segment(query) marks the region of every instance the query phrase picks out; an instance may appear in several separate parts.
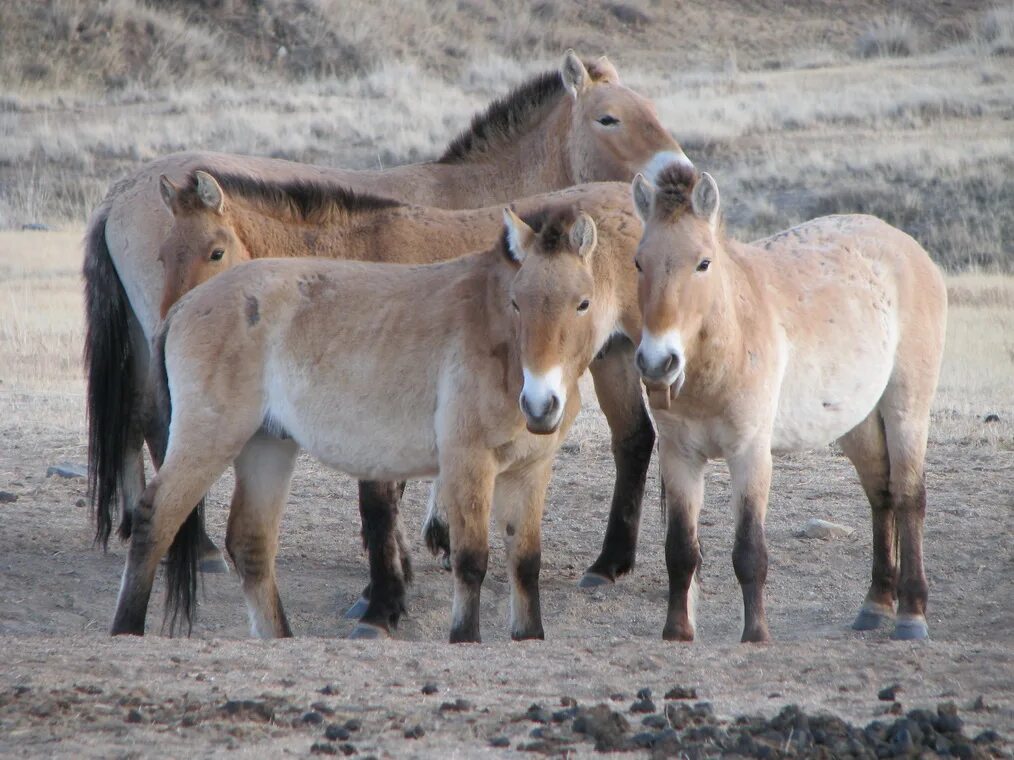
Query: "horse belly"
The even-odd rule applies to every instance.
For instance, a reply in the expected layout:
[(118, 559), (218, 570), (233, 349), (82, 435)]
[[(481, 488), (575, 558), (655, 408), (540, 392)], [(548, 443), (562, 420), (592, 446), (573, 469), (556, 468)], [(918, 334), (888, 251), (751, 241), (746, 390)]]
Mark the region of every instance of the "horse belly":
[(436, 476), (438, 467), (437, 450), (433, 416), (412, 392), (385, 394), (381, 384), (338, 383), (332, 385), (317, 378), (317, 383), (288, 382), (288, 387), (269, 395), (267, 417), (322, 463), (360, 479), (377, 480), (398, 480)]
[(858, 340), (848, 341), (823, 350), (801, 351), (797, 347), (795, 356), (788, 362), (781, 387), (773, 429), (772, 448), (775, 452), (797, 451), (826, 445), (848, 432), (862, 421), (878, 403), (886, 387), (893, 368), (893, 353), (890, 336), (884, 336), (885, 340), (874, 349)]

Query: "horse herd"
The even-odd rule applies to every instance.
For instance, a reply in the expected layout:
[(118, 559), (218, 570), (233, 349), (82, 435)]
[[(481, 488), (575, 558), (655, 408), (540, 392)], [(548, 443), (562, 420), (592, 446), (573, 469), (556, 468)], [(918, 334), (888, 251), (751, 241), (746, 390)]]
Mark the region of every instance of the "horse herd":
[[(515, 639), (543, 638), (539, 593), (542, 515), (553, 459), (580, 407), (578, 379), (588, 369), (612, 438), (617, 477), (602, 549), (581, 580), (583, 586), (610, 583), (633, 567), (646, 474), (657, 434), (667, 521), (665, 556), (670, 580), (664, 639), (693, 641), (695, 578), (701, 559), (697, 535), (706, 462), (723, 457), (730, 465), (735, 519), (734, 568), (744, 596), (744, 642), (769, 639), (762, 597), (768, 567), (764, 528), (773, 453), (838, 443), (855, 466), (873, 511), (873, 580), (853, 627), (868, 630), (894, 621), (896, 638), (927, 637), (922, 540), (925, 500), (923, 470), (929, 415), (943, 350), (947, 298), (941, 275), (924, 250), (908, 235), (871, 216), (822, 217), (752, 244), (735, 243), (722, 232), (719, 190), (711, 175), (699, 173), (657, 118), (653, 103), (625, 86), (607, 58), (585, 63), (569, 51), (559, 69), (533, 78), (488, 107), (437, 161), (376, 171), (347, 171), (267, 159), (208, 153), (175, 154), (150, 163), (112, 187), (89, 224), (85, 258), (90, 487), (100, 541), (107, 542), (119, 507), (121, 536), (131, 540), (111, 633), (142, 635), (157, 566), (165, 558), (170, 622), (192, 623), (198, 572), (226, 567), (203, 522), (203, 495), (231, 463), (236, 473), (225, 546), (241, 579), (254, 636), (291, 636), (276, 584), (275, 561), (280, 520), (298, 450), (360, 479), (360, 511), (370, 570), (353, 636), (389, 636), (403, 611), (412, 567), (397, 517), (405, 479), (434, 478), (424, 535), (431, 549), (447, 553), (454, 579), (451, 642), (480, 640), (479, 596), (487, 565), (491, 516), (506, 545), (510, 575), (510, 635)], [(158, 472), (146, 485), (143, 458), (145, 443)]]

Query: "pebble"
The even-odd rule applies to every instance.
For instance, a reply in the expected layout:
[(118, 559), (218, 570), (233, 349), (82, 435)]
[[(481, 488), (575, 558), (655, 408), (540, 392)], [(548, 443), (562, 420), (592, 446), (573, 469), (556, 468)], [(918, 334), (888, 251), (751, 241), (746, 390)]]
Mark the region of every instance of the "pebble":
[(855, 529), (850, 527), (828, 521), (815, 518), (811, 518), (804, 525), (801, 531), (796, 533), (797, 537), (802, 537), (816, 539), (847, 538), (851, 536), (855, 533)]
[(15, 503), (18, 499), (18, 495), (7, 491), (0, 491), (0, 503)]
[(642, 700), (650, 700), (652, 697), (652, 691), (649, 687), (644, 687), (637, 691), (636, 695), (637, 699)]
[(46, 473), (46, 477), (50, 477), (54, 475), (65, 478), (83, 478), (87, 477), (87, 468), (82, 465), (77, 465), (70, 463), (60, 463), (60, 464), (48, 467)]
[(87, 503), (85, 499), (81, 498), (80, 498), (75, 501), (75, 506), (79, 508), (83, 508), (87, 506)]
[(650, 728), (659, 729), (663, 729), (669, 727), (668, 721), (664, 715), (658, 714), (647, 715), (642, 721), (642, 724)]
[(656, 711), (656, 707), (654, 703), (651, 699), (639, 699), (631, 704), (630, 709), (629, 707), (630, 712), (639, 713), (653, 713)]
[(336, 741), (349, 739), (351, 735), (348, 729), (343, 726), (336, 724), (329, 724), (325, 730), (325, 737), (329, 740)]
[(537, 703), (532, 703), (526, 711), (525, 716), (529, 721), (545, 724), (549, 723), (552, 719), (553, 716), (547, 710)]
[(337, 755), (337, 747), (333, 744), (329, 742), (324, 742), (318, 741), (313, 744), (310, 749), (310, 754), (316, 754)]
[(436, 683), (432, 682), (427, 682), (422, 686), (421, 692), (425, 695), (432, 695), (437, 693), (439, 689)]
[(445, 712), (465, 712), (469, 711), (473, 708), (473, 704), (468, 699), (458, 698), (453, 702), (445, 702), (440, 705), (439, 710)]
[(993, 413), (985, 415), (984, 422), (988, 424), (997, 423), (1001, 421), (1001, 419), (998, 414)]
[(404, 730), (404, 737), (407, 739), (418, 739), (425, 735), (425, 730), (422, 726), (417, 724), (411, 728)]
[(495, 747), (502, 748), (509, 747), (511, 743), (509, 738), (507, 736), (499, 735), (490, 739), (489, 743), (491, 747)]
[(143, 715), (139, 710), (135, 708), (130, 710), (127, 715), (125, 719), (127, 723), (141, 723), (143, 720)]
[(678, 700), (697, 699), (698, 696), (696, 688), (690, 687), (675, 686), (665, 693), (664, 698), (667, 700)]
[(361, 729), (362, 725), (361, 721), (358, 719), (349, 719), (344, 723), (344, 727), (349, 731), (355, 732)]
[(335, 710), (326, 703), (321, 701), (318, 701), (311, 704), (310, 708), (324, 715), (331, 716), (335, 714)]
[(323, 723), (324, 718), (319, 712), (312, 710), (303, 714), (302, 718), (302, 722), (309, 725), (319, 725)]
[(877, 695), (879, 700), (884, 701), (895, 701), (898, 693), (902, 690), (902, 686), (896, 683), (880, 690)]

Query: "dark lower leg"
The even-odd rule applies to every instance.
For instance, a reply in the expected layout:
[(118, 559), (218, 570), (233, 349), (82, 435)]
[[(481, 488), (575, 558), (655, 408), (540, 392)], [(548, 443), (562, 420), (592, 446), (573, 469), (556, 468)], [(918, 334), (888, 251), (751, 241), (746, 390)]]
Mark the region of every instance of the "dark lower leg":
[(368, 552), (370, 571), (370, 581), (364, 593), (364, 598), (368, 599), (367, 608), (360, 621), (390, 632), (395, 629), (405, 608), (406, 582), (404, 569), (407, 565), (411, 574), (410, 561), (404, 549), (397, 521), (400, 499), (404, 490), (404, 483), (369, 481), (359, 481), (363, 539)]
[(511, 619), (511, 636), (513, 640), (540, 639), (545, 638), (541, 617), (539, 586), (539, 577), (541, 565), (541, 553), (537, 550), (518, 556), (512, 563), (513, 578)]
[(146, 614), (157, 566), (161, 556), (152, 540), (151, 522), (153, 493), (150, 485), (134, 509), (131, 540), (111, 631), (112, 636), (126, 634), (144, 636)]
[(763, 591), (766, 580), (768, 564), (768, 557), (765, 543), (763, 523), (758, 519), (755, 508), (748, 501), (742, 506), (737, 527), (733, 555), (734, 570), (741, 585), (744, 604), (744, 629), (742, 642), (761, 642), (770, 640), (763, 603)]
[(608, 521), (600, 555), (588, 569), (588, 573), (600, 576), (612, 581), (633, 569), (635, 562), (640, 519), (648, 467), (651, 459), (655, 436), (650, 419), (642, 406), (639, 411), (639, 418), (633, 432), (625, 438), (612, 444), (616, 471), (616, 477)]
[(867, 602), (886, 608), (893, 608), (897, 590), (897, 570), (895, 552), (895, 512), (892, 507), (890, 494), (885, 490), (877, 495), (877, 503), (872, 505), (873, 555), (872, 576), (870, 588), (867, 597)]
[(671, 641), (693, 641), (695, 635), (694, 612), (691, 606), (690, 591), (693, 580), (701, 561), (700, 547), (697, 536), (697, 525), (691, 521), (688, 510), (676, 510), (669, 513), (665, 552), (669, 581), (669, 598), (666, 622), (663, 631), (663, 639)]
[(449, 639), (451, 643), (481, 642), (479, 612), (480, 590), (487, 570), (488, 560), (488, 548), (476, 549), (463, 549), (455, 551), (452, 560), (455, 588), (451, 630)]
[(926, 507), (926, 495), (924, 485), (920, 482), (911, 495), (896, 500), (897, 521), (900, 543), (900, 577), (898, 583), (898, 615), (921, 617), (925, 615), (928, 596), (928, 585), (924, 570), (922, 553), (923, 529)]

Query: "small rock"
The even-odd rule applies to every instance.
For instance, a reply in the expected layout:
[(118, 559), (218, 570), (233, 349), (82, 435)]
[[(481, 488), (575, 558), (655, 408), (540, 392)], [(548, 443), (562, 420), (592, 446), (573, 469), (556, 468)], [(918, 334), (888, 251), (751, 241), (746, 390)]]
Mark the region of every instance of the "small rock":
[(321, 701), (318, 701), (311, 704), (311, 709), (316, 711), (324, 715), (331, 716), (335, 713), (334, 709), (327, 704)]
[(328, 684), (318, 690), (318, 694), (319, 693), (326, 696), (334, 696), (340, 694), (339, 690), (337, 686), (333, 684)]
[(676, 686), (667, 691), (664, 697), (667, 700), (673, 700), (696, 699), (698, 695), (695, 687), (691, 687)]
[(361, 721), (358, 719), (349, 719), (344, 723), (344, 727), (349, 731), (353, 732), (357, 731), (361, 729), (362, 725)]
[(75, 506), (79, 508), (83, 508), (87, 506), (87, 503), (85, 499), (81, 498), (80, 498), (75, 501)]
[(980, 694), (974, 701), (970, 709), (977, 711), (988, 711), (989, 707), (985, 701), (983, 695)]
[(640, 732), (631, 737), (631, 743), (635, 746), (641, 748), (649, 748), (653, 746), (656, 740), (656, 734), (649, 732)]
[(83, 478), (87, 477), (87, 470), (85, 466), (68, 463), (62, 463), (47, 468), (46, 477), (57, 476), (65, 478)]
[(631, 705), (631, 712), (655, 712), (655, 703), (649, 699), (639, 699)]
[(310, 725), (319, 725), (323, 723), (323, 717), (318, 711), (309, 711), (304, 713), (301, 719), (303, 723)]
[(502, 748), (509, 747), (511, 743), (509, 738), (507, 736), (499, 735), (491, 738), (489, 742), (490, 746), (495, 747)]
[(975, 737), (974, 742), (977, 744), (992, 744), (1002, 742), (1002, 737), (996, 730), (989, 729), (982, 732)]
[(329, 742), (324, 742), (318, 741), (313, 744), (310, 749), (310, 753), (314, 754), (337, 755), (337, 747), (333, 744)]
[(357, 753), (358, 751), (355, 745), (346, 742), (339, 745), (338, 748), (344, 755), (349, 756)]
[(563, 707), (575, 707), (579, 704), (575, 698), (568, 696), (563, 696), (560, 700), (560, 705)]
[(139, 709), (130, 709), (125, 719), (127, 723), (141, 723), (143, 720), (143, 716)]
[(420, 738), (425, 735), (425, 731), (423, 727), (417, 724), (411, 728), (404, 731), (404, 737), (407, 739), (416, 739)]
[(439, 691), (437, 684), (433, 682), (427, 682), (422, 686), (421, 692), (425, 695), (430, 695), (435, 694)]
[(816, 539), (847, 538), (851, 536), (855, 533), (855, 529), (850, 527), (815, 518), (811, 518), (804, 525), (801, 531), (796, 533), (797, 537), (802, 537)]
[(7, 491), (0, 491), (0, 503), (13, 503), (17, 501), (19, 497), (15, 494)]
[(648, 687), (641, 688), (636, 694), (638, 700), (650, 700), (652, 697), (652, 690)]
[(882, 701), (895, 701), (896, 698), (899, 692), (903, 690), (900, 684), (895, 683), (890, 686), (886, 687), (878, 692), (878, 699)]
[(992, 413), (986, 415), (984, 419), (984, 423), (990, 424), (997, 423), (1001, 421), (1001, 419), (998, 414)]
[(544, 724), (548, 724), (552, 719), (552, 715), (547, 710), (537, 703), (532, 703), (526, 711), (525, 716), (530, 721)]
[(668, 721), (664, 715), (658, 714), (652, 714), (645, 717), (642, 721), (642, 725), (651, 728), (659, 730), (670, 727)]
[(453, 702), (445, 702), (441, 704), (439, 710), (443, 712), (465, 712), (469, 711), (473, 708), (473, 704), (468, 699), (458, 698)]
[(351, 735), (348, 729), (343, 726), (336, 724), (329, 724), (325, 730), (325, 736), (328, 740), (333, 741), (348, 740)]

